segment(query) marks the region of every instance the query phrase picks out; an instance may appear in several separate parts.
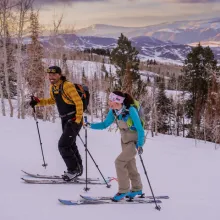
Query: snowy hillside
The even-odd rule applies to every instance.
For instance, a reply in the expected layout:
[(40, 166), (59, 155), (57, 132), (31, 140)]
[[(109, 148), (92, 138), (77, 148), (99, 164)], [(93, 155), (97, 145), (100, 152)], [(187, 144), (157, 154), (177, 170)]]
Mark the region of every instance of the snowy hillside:
[[(220, 220), (219, 204), (220, 196), (219, 183), (220, 185), (220, 174), (218, 171), (220, 164), (220, 150), (214, 150), (214, 144), (198, 141), (196, 147), (194, 140), (177, 137), (161, 135), (153, 138), (148, 136), (144, 149), (143, 157), (155, 195), (170, 195), (170, 200), (164, 200), (161, 205), (162, 209), (160, 212), (154, 210), (155, 204), (147, 204), (133, 205), (134, 209), (131, 209), (132, 204), (124, 205), (105, 205), (83, 206), (76, 207), (72, 206), (66, 206), (59, 204), (58, 198), (67, 199), (75, 199), (79, 198), (79, 194), (100, 196), (99, 195), (113, 196), (117, 191), (117, 182), (112, 182), (112, 186), (109, 190), (104, 186), (88, 186), (92, 189), (87, 193), (84, 192), (84, 185), (30, 185), (23, 183), (21, 169), (31, 172), (35, 172), (47, 174), (61, 174), (65, 169), (64, 164), (58, 152), (57, 146), (57, 142), (61, 133), (61, 128), (59, 120), (55, 123), (38, 121), (41, 134), (45, 157), (48, 166), (46, 170), (42, 167), (42, 159), (35, 121), (32, 119), (21, 120), (0, 116), (0, 123), (1, 148), (0, 161), (1, 185), (0, 190), (1, 200), (0, 204), (1, 210), (0, 215), (0, 219), (5, 220), (46, 220), (77, 219), (83, 220), (94, 219), (99, 220), (124, 219), (128, 220), (137, 219), (170, 220), (193, 220), (197, 219), (202, 220)], [(99, 167), (105, 176), (116, 176), (114, 165), (114, 160), (120, 152), (120, 137), (119, 133), (104, 131), (98, 131), (88, 130), (88, 147)], [(151, 195), (139, 158), (137, 156), (137, 162), (144, 186), (144, 190), (147, 195)], [(100, 177), (99, 173), (89, 157), (89, 177)], [(84, 147), (79, 139), (77, 142), (84, 161)], [(81, 136), (84, 140), (84, 131), (82, 128)]]
[[(191, 47), (187, 45), (176, 44), (176, 43), (158, 40), (153, 37), (142, 36), (137, 37), (128, 39), (131, 40), (133, 46), (139, 51), (141, 60), (154, 59), (163, 62), (174, 62), (178, 64), (182, 64), (187, 54), (191, 51)], [(117, 39), (113, 38), (97, 37), (87, 37), (77, 36), (73, 34), (65, 34), (57, 36), (57, 41), (67, 49), (70, 50), (80, 50), (82, 51), (89, 48), (93, 48), (112, 49), (116, 47), (117, 43)], [(57, 42), (53, 40), (47, 36), (40, 36), (40, 40), (43, 46), (48, 49), (53, 48), (57, 46)], [(30, 44), (30, 39), (25, 37), (24, 42), (26, 44)]]
[[(189, 45), (172, 42), (172, 39), (164, 40), (165, 41), (159, 40), (155, 37), (143, 35), (129, 39), (134, 47), (139, 51), (140, 57), (141, 60), (154, 59), (160, 62), (169, 63), (175, 63), (181, 65), (185, 59), (187, 55), (191, 50), (192, 46), (196, 46), (200, 42), (196, 41), (194, 43)], [(113, 38), (100, 37), (90, 36), (85, 37), (81, 36), (77, 36), (73, 34), (65, 34), (57, 36), (57, 41), (65, 48), (69, 50), (82, 50), (90, 48), (94, 48), (111, 49), (115, 48), (117, 44), (117, 39)], [(41, 36), (40, 40), (43, 46), (48, 49), (53, 48), (57, 46), (57, 42), (53, 40), (47, 36)], [(219, 41), (208, 41), (203, 45), (205, 46), (209, 45), (212, 46), (213, 53), (215, 54), (216, 59), (220, 60), (219, 47), (220, 49)], [(31, 42), (29, 38), (25, 38), (23, 42), (27, 44)]]
[[(67, 60), (67, 63), (69, 71), (73, 73), (73, 75), (78, 76), (80, 77), (79, 82), (81, 79), (81, 75), (84, 68), (85, 74), (89, 79), (92, 75), (93, 77), (95, 73), (99, 76), (100, 76), (103, 63), (90, 61), (76, 60)], [(53, 65), (58, 65), (62, 67), (62, 62), (58, 60), (52, 59), (44, 59), (44, 61), (48, 66)], [(107, 64), (106, 63), (104, 64), (107, 71), (110, 71), (111, 68), (111, 72), (113, 75), (116, 71), (115, 65)]]

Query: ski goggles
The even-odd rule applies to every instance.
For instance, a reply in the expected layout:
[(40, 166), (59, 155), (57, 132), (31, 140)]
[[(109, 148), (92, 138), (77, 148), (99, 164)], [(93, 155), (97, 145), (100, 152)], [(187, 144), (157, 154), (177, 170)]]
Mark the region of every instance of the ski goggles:
[(117, 95), (113, 93), (110, 93), (109, 98), (109, 100), (113, 102), (120, 103), (122, 104), (123, 103), (125, 98), (121, 96)]

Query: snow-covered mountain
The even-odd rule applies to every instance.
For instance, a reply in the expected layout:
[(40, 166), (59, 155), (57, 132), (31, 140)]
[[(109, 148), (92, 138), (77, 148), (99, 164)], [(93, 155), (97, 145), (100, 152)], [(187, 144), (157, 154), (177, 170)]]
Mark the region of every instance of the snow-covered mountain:
[(155, 38), (146, 36), (140, 36), (142, 37), (137, 37), (131, 38), (132, 43), (139, 51), (142, 58), (143, 59), (155, 59), (163, 62), (164, 61), (170, 61), (170, 62), (174, 61), (178, 63), (182, 63), (186, 57), (189, 52), (191, 51), (191, 47), (187, 45), (183, 45), (174, 43), (169, 41), (168, 42), (164, 42)]
[[(143, 60), (150, 59), (155, 59), (161, 62), (174, 62), (180, 64), (183, 62), (187, 55), (191, 50), (191, 46), (170, 42), (172, 41), (162, 41), (157, 39), (153, 37), (145, 36), (140, 36), (138, 37), (130, 38), (132, 45), (136, 47), (140, 54), (140, 58)], [(68, 49), (72, 49), (83, 50), (87, 48), (98, 48), (111, 49), (115, 47), (117, 43), (117, 39), (108, 37), (83, 36), (78, 36), (74, 34), (65, 34), (57, 36), (56, 40), (48, 37), (49, 36), (41, 36), (40, 39), (45, 48), (55, 47), (59, 44), (67, 48)], [(220, 60), (219, 48), (215, 47), (213, 50), (217, 59)], [(25, 43), (29, 43), (30, 39), (27, 38), (23, 40)]]
[[(199, 42), (203, 45), (212, 47), (216, 59), (220, 61), (220, 17), (218, 18), (189, 21), (183, 21), (167, 22), (155, 25), (152, 25), (144, 27), (124, 27), (100, 24), (93, 25), (87, 28), (80, 29), (74, 34), (60, 34), (56, 39), (46, 36), (41, 36), (40, 39), (45, 48), (49, 48), (53, 46), (61, 45), (68, 49), (74, 49), (83, 50), (87, 48), (98, 48), (111, 49), (116, 46), (118, 38), (122, 32), (132, 41), (132, 43), (139, 51), (141, 59), (155, 59), (162, 62), (174, 62), (180, 64), (182, 63), (193, 46), (197, 45)], [(31, 40), (25, 37), (24, 42), (27, 43)]]
[[(114, 47), (117, 43), (117, 39), (105, 37), (85, 36), (80, 36), (73, 34), (62, 34), (57, 36), (54, 38), (46, 36), (40, 36), (40, 40), (42, 44), (46, 47), (52, 47), (60, 45), (69, 48), (76, 48), (80, 49), (91, 48), (110, 48)], [(26, 44), (30, 43), (31, 39), (28, 37), (27, 37), (22, 41)]]
[(115, 38), (119, 37), (121, 33), (123, 33), (130, 38), (140, 36), (148, 36), (156, 38), (163, 41), (171, 41), (176, 43), (185, 44), (203, 41), (213, 40), (214, 39), (219, 38), (220, 30), (220, 18), (209, 19), (188, 21), (183, 21), (167, 22), (159, 24), (142, 27), (125, 27), (115, 26), (100, 24), (93, 25), (87, 28), (79, 29), (76, 33), (82, 36), (92, 36), (107, 37), (111, 37)]

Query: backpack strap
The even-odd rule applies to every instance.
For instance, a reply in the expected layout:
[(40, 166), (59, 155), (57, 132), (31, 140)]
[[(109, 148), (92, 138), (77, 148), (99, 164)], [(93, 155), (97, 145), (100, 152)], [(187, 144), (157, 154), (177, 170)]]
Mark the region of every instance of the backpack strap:
[(118, 122), (117, 119), (118, 121), (117, 117), (118, 118), (115, 112), (116, 111), (112, 109), (113, 114), (115, 119), (114, 121), (116, 122), (117, 127), (116, 132), (119, 128)]
[(63, 94), (65, 98), (74, 105), (76, 105), (74, 103), (64, 91), (63, 87), (65, 82), (66, 82), (66, 80), (64, 81), (63, 82), (60, 86), (62, 96)]
[[(74, 105), (75, 105), (73, 101), (68, 97), (69, 96), (65, 94), (67, 93), (65, 93), (63, 88), (64, 84), (67, 80), (66, 80), (62, 82), (59, 87), (59, 93), (65, 97), (68, 101)], [(54, 92), (54, 88), (52, 88), (53, 96), (55, 93)]]
[[(130, 116), (128, 117), (126, 122), (130, 130), (133, 130), (133, 124), (134, 124)], [(134, 107), (137, 111), (138, 115), (139, 115), (142, 126), (144, 127), (144, 122), (142, 118), (140, 117), (139, 112), (138, 106), (135, 104), (137, 103), (131, 105), (131, 107)], [(125, 118), (129, 113), (129, 109), (126, 108), (122, 114), (122, 119), (123, 117)], [(114, 114), (116, 121), (116, 123), (118, 126), (117, 121), (118, 117), (113, 109), (113, 114)]]
[(82, 97), (86, 98), (86, 94), (82, 86), (83, 85), (78, 84), (74, 84), (75, 88), (77, 85), (78, 89), (76, 87), (77, 92), (81, 92), (82, 94), (81, 98), (84, 98)]
[[(116, 121), (117, 129), (119, 129), (118, 121), (116, 120), (118, 120), (118, 116), (116, 114), (115, 110), (112, 109), (115, 120), (114, 119), (115, 123)], [(127, 116), (129, 113), (129, 109), (125, 109), (123, 113), (121, 114), (122, 116), (122, 118)], [(129, 118), (128, 119), (129, 121)], [(126, 123), (127, 123), (127, 122), (126, 121)], [(128, 127), (129, 129), (129, 126)]]

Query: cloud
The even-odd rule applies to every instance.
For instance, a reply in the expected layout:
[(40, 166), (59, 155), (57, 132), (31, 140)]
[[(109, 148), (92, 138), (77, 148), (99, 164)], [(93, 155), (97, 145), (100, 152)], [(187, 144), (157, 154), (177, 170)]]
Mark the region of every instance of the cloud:
[(83, 2), (89, 3), (100, 2), (106, 2), (109, 0), (35, 0), (35, 4), (38, 5), (45, 4), (49, 5), (61, 3), (67, 4), (70, 3), (74, 3), (78, 2), (76, 3)]
[(217, 3), (220, 1), (218, 0), (175, 0), (172, 2), (186, 3)]

